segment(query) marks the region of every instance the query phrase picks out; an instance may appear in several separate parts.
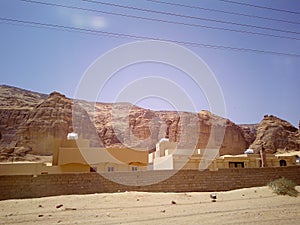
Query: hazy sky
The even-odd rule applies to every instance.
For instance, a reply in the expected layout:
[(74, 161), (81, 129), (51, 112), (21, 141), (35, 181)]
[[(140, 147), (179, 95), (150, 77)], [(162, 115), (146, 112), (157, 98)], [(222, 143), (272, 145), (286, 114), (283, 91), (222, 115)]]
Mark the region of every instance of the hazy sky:
[[(204, 61), (214, 74), (222, 90), (227, 111), (227, 117), (236, 123), (257, 123), (267, 114), (272, 114), (287, 120), (297, 126), (300, 118), (300, 87), (300, 0), (276, 0), (254, 1), (244, 0), (238, 2), (262, 6), (258, 7), (217, 0), (205, 0), (183, 1), (160, 0), (160, 2), (141, 0), (137, 1), (121, 0), (117, 1), (99, 0), (91, 2), (75, 0), (64, 1), (46, 0), (40, 2), (64, 5), (68, 7), (41, 4), (16, 0), (0, 0), (0, 7), (0, 63), (1, 83), (44, 93), (58, 91), (69, 97), (74, 97), (78, 85), (88, 67), (99, 57), (108, 51), (122, 45), (136, 40), (122, 36), (114, 37), (84, 30), (77, 32), (77, 28), (146, 37), (140, 40), (155, 38), (183, 42), (189, 42), (210, 45), (205, 47), (186, 45), (182, 45), (192, 51)], [(205, 92), (191, 80), (189, 76), (178, 69), (165, 64), (145, 62), (129, 66), (112, 75), (101, 90), (97, 101), (114, 102), (120, 91), (139, 79), (151, 76), (161, 77), (176, 84), (188, 94), (196, 107), (195, 111), (211, 108)], [(168, 99), (150, 98), (139, 97), (143, 100), (134, 103), (147, 108), (156, 109), (174, 109)], [(134, 18), (131, 16), (160, 20), (160, 22)], [(239, 49), (233, 50), (212, 46), (223, 46)], [(187, 6), (164, 4), (162, 2), (183, 4)], [(261, 52), (245, 51), (241, 49), (253, 49)], [(110, 15), (115, 12), (126, 16)], [(74, 27), (73, 30), (57, 26)], [(99, 4), (100, 2), (114, 4), (116, 5)], [(153, 12), (165, 12), (165, 14)]]

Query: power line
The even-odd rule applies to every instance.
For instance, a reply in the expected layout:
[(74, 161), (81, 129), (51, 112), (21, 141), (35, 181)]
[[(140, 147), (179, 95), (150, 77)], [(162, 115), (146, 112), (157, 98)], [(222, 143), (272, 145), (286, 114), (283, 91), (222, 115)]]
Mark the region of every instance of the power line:
[[(59, 27), (46, 27), (48, 26), (43, 27), (42, 25), (38, 24), (34, 24), (22, 23), (18, 23), (17, 20), (10, 19), (6, 20), (0, 18), (0, 22), (2, 20), (1, 24), (5, 24), (15, 26), (31, 27), (36, 28), (45, 29), (54, 30), (78, 33), (93, 35), (95, 35), (99, 36), (99, 34), (92, 33), (87, 31), (73, 30), (71, 30), (66, 27), (67, 28)], [(112, 35), (108, 35), (103, 34), (102, 36), (107, 36), (112, 37)], [(23, 21), (26, 22), (28, 21)]]
[(229, 46), (219, 45), (213, 45), (193, 42), (183, 41), (171, 39), (158, 38), (154, 37), (134, 35), (121, 33), (107, 32), (98, 30), (82, 28), (55, 24), (38, 22), (32, 21), (28, 21), (10, 18), (0, 17), (1, 22), (2, 21), (15, 23), (19, 23), (23, 25), (38, 26), (36, 27), (55, 29), (72, 32), (89, 33), (97, 35), (105, 36), (109, 36), (119, 38), (126, 38), (138, 40), (154, 40), (168, 42), (172, 42), (178, 44), (187, 46), (200, 47), (215, 49), (229, 50), (247, 52), (265, 54), (270, 54), (274, 55), (283, 56), (295, 57), (300, 58), (299, 54), (280, 52), (264, 50), (255, 49), (247, 48), (242, 48)]
[(117, 4), (104, 2), (93, 0), (83, 0), (81, 1), (88, 2), (98, 4), (106, 5), (116, 7), (123, 8), (140, 11), (151, 13), (161, 14), (170, 16), (174, 16), (184, 18), (193, 19), (202, 20), (219, 23), (234, 25), (246, 27), (250, 28), (249, 27), (261, 29), (275, 31), (279, 32), (296, 34), (300, 34), (300, 32), (292, 31), (288, 30), (284, 30), (273, 28), (261, 26), (253, 25), (249, 24), (245, 24), (228, 21), (212, 19), (200, 17), (191, 16), (162, 11), (153, 10), (149, 9), (134, 7), (125, 5), (121, 5)]
[(107, 14), (116, 16), (120, 16), (129, 18), (138, 19), (157, 22), (161, 22), (171, 24), (181, 25), (194, 27), (198, 27), (209, 29), (219, 30), (233, 32), (243, 33), (262, 36), (279, 38), (284, 39), (296, 40), (300, 40), (300, 38), (298, 38), (286, 36), (256, 32), (249, 31), (243, 30), (226, 28), (222, 27), (209, 26), (198, 24), (190, 23), (186, 23), (174, 21), (158, 19), (154, 18), (144, 17), (125, 14), (119, 13), (111, 12), (100, 10), (86, 8), (68, 5), (59, 4), (46, 2), (42, 2), (33, 0), (18, 0), (20, 1), (28, 3), (32, 3), (44, 5), (48, 6), (59, 7), (78, 10), (93, 12)]
[(293, 21), (280, 19), (273, 18), (267, 17), (258, 16), (249, 14), (233, 12), (234, 11), (229, 11), (214, 9), (197, 6), (192, 5), (194, 6), (184, 4), (174, 3), (164, 1), (156, 0), (144, 0), (147, 1), (152, 2), (160, 4), (170, 5), (180, 7), (195, 9), (203, 10), (208, 11), (220, 13), (229, 14), (234, 15), (247, 17), (261, 19), (272, 21), (287, 23), (294, 24), (300, 24), (300, 22)]
[(233, 1), (231, 0), (218, 0), (220, 1), (228, 3), (243, 5), (245, 6), (258, 8), (270, 10), (275, 11), (289, 13), (294, 14), (298, 14), (299, 16), (300, 12), (293, 11), (282, 9), (273, 8), (264, 6), (257, 5), (246, 3)]

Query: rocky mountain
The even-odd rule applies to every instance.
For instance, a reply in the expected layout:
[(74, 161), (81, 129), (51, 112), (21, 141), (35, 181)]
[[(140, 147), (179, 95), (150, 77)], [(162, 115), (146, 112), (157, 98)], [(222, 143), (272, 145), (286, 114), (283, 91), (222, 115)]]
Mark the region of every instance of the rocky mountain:
[(247, 147), (248, 147), (255, 141), (257, 133), (258, 125), (259, 124), (239, 124), (239, 126), (243, 131), (246, 142)]
[[(265, 130), (260, 126), (266, 126), (260, 124), (258, 128), (253, 125), (244, 125), (238, 126), (228, 119), (222, 118), (207, 111), (202, 111), (195, 113), (168, 111), (154, 111), (138, 107), (128, 103), (95, 103), (70, 99), (60, 93), (54, 92), (49, 95), (45, 95), (16, 88), (2, 85), (0, 89), (0, 97), (1, 101), (0, 110), (0, 160), (6, 160), (12, 158), (22, 160), (27, 154), (46, 155), (51, 155), (68, 133), (74, 131), (81, 137), (91, 140), (91, 146), (120, 147), (130, 147), (146, 149), (154, 152), (156, 143), (162, 138), (168, 138), (172, 141), (177, 142), (181, 148), (195, 147), (200, 148), (208, 148), (220, 147), (220, 155), (229, 154), (241, 154), (254, 140), (253, 148), (257, 149), (259, 145), (257, 139), (263, 139)], [(294, 134), (297, 129), (286, 125), (281, 125)]]
[(35, 106), (40, 103), (47, 98), (47, 95), (42, 94), (35, 92), (30, 91), (5, 85), (0, 85), (0, 131), (4, 140), (10, 137), (10, 132), (14, 133), (14, 132), (20, 124), (26, 117)]
[(0, 147), (1, 157), (5, 159), (13, 154), (14, 150), (16, 133), (18, 128), (23, 121), (25, 121), (30, 112), (34, 109), (35, 106), (43, 101), (47, 98), (47, 95), (42, 94), (26, 90), (5, 85), (0, 85)]
[[(124, 103), (114, 104), (107, 104), (97, 103), (94, 115), (94, 123), (101, 140), (106, 147), (116, 146), (121, 146), (125, 143), (128, 147), (144, 148), (153, 151), (157, 142), (162, 138), (169, 138), (170, 141), (177, 142), (183, 148), (193, 147), (202, 148), (207, 147), (208, 142), (212, 129), (215, 133), (213, 143), (214, 146), (220, 147), (220, 154), (237, 154), (242, 153), (247, 146), (244, 137), (242, 129), (229, 120), (217, 116), (207, 111), (202, 111), (198, 114), (185, 112), (165, 111), (153, 111), (148, 109), (144, 109), (133, 105)], [(218, 144), (215, 140), (220, 139)], [(198, 131), (194, 130), (198, 127)], [(216, 132), (220, 132), (219, 136)]]
[(291, 151), (291, 150), (296, 151), (300, 151), (300, 133), (299, 129), (298, 129), (288, 122), (275, 116), (271, 115), (265, 115), (263, 119), (259, 124), (257, 129), (257, 133), (255, 141), (251, 144), (250, 148), (254, 149), (257, 153), (263, 148), (266, 153), (271, 153)]
[(42, 101), (46, 99), (48, 95), (23, 89), (10, 86), (6, 85), (0, 85), (0, 109), (9, 108), (17, 109), (22, 108), (32, 109), (34, 107)]
[[(87, 113), (83, 108), (76, 104), (72, 100), (57, 92), (53, 92), (44, 101), (37, 105), (31, 111), (23, 122), (19, 126), (16, 133), (15, 146), (15, 150), (22, 149), (34, 154), (45, 155), (52, 154), (54, 149), (60, 146), (62, 140), (66, 138), (68, 133), (72, 132), (74, 129), (79, 130), (82, 135), (82, 138), (88, 138), (92, 139), (93, 135), (91, 133), (93, 126)], [(77, 122), (73, 123), (72, 120), (72, 113), (76, 113), (76, 117), (80, 118)]]

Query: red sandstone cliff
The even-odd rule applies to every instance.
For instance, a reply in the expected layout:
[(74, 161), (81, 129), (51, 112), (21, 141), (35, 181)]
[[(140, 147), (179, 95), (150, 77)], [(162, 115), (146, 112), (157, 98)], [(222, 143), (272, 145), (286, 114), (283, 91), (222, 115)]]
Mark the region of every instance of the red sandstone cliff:
[(257, 135), (255, 141), (251, 144), (250, 148), (254, 149), (258, 153), (263, 146), (266, 153), (273, 153), (293, 150), (296, 151), (300, 151), (300, 131), (288, 122), (284, 120), (274, 116), (270, 115), (271, 116), (265, 115), (262, 121), (258, 124)]
[(247, 149), (254, 141), (255, 141), (257, 133), (258, 125), (259, 124), (239, 124), (239, 126), (243, 131), (246, 142)]
[(0, 160), (9, 158), (14, 152), (15, 140), (17, 130), (21, 123), (26, 120), (28, 116), (35, 106), (43, 101), (47, 96), (43, 94), (9, 86), (5, 85), (0, 85)]
[[(157, 142), (163, 137), (167, 137), (172, 141), (179, 142), (180, 147), (192, 147), (203, 148), (207, 147), (209, 137), (213, 137), (209, 147), (217, 147), (221, 146), (220, 154), (241, 154), (249, 144), (246, 139), (243, 129), (232, 122), (228, 120), (215, 115), (207, 111), (202, 111), (197, 114), (184, 112), (180, 113), (168, 111), (154, 111), (142, 108), (126, 103), (116, 103), (112, 104), (100, 103), (95, 104), (83, 101), (74, 101), (56, 92), (47, 96), (22, 90), (16, 88), (4, 86), (0, 86), (0, 96), (3, 102), (0, 106), (1, 124), (1, 144), (0, 157), (4, 160), (8, 158), (12, 155), (22, 157), (28, 153), (39, 154), (52, 154), (55, 147), (60, 144), (60, 141), (65, 138), (68, 132), (74, 131), (84, 138), (89, 138), (92, 142), (93, 146), (103, 145), (107, 147), (117, 147), (125, 144), (134, 147), (145, 148), (150, 151), (154, 149)], [(6, 102), (5, 99), (14, 99)]]
[[(76, 104), (74, 104), (72, 100), (57, 92), (53, 92), (41, 103), (31, 110), (26, 119), (19, 126), (16, 133), (16, 140), (15, 149), (25, 147), (30, 153), (44, 155), (48, 155), (53, 153), (53, 149), (59, 147), (61, 140), (66, 138), (67, 134), (75, 129), (79, 130), (83, 134), (81, 138), (91, 138), (92, 124), (86, 111)], [(76, 113), (79, 119), (76, 124), (72, 123), (72, 112)], [(75, 110), (71, 110), (74, 108), (75, 106)]]

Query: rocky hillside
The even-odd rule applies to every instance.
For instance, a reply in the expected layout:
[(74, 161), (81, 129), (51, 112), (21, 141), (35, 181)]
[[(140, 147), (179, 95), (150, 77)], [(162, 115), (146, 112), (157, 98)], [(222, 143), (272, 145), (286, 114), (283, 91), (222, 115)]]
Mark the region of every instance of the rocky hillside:
[(47, 98), (47, 95), (42, 94), (26, 90), (5, 85), (0, 85), (0, 148), (1, 153), (0, 157), (5, 158), (10, 157), (14, 150), (16, 133), (18, 128), (22, 122), (26, 120), (28, 116), (35, 106), (43, 101)]
[[(229, 120), (215, 115), (207, 111), (202, 111), (198, 113), (194, 113), (167, 111), (154, 111), (138, 107), (128, 103), (92, 103), (84, 101), (75, 101), (55, 91), (49, 95), (45, 95), (7, 86), (0, 86), (0, 97), (1, 101), (0, 112), (1, 119), (0, 128), (0, 160), (6, 160), (12, 158), (22, 160), (27, 154), (46, 155), (53, 155), (53, 150), (59, 146), (62, 140), (66, 138), (68, 132), (77, 132), (80, 137), (90, 139), (92, 146), (119, 147), (126, 146), (147, 149), (153, 151), (157, 142), (162, 138), (166, 137), (180, 144), (182, 148), (195, 146), (199, 148), (221, 146), (220, 154), (241, 154), (254, 141), (252, 148), (259, 149), (258, 139), (265, 140), (266, 136), (261, 134), (270, 129), (260, 128), (265, 125), (259, 125), (256, 137), (256, 126), (246, 125), (238, 126)], [(291, 134), (298, 132), (295, 138), (299, 141), (299, 132), (288, 125), (282, 125), (283, 129), (288, 129)], [(271, 146), (275, 139), (273, 138), (267, 146)], [(287, 146), (292, 149), (292, 143)], [(279, 149), (277, 144), (273, 149)], [(210, 137), (209, 147), (207, 145)], [(280, 146), (284, 145), (283, 141)]]
[[(97, 103), (94, 118), (96, 128), (101, 140), (106, 147), (117, 146), (123, 145), (124, 143), (131, 147), (144, 148), (153, 151), (157, 142), (162, 138), (167, 137), (170, 141), (177, 142), (184, 148), (190, 147), (205, 148), (213, 126), (215, 126), (214, 132), (224, 130), (224, 134), (214, 134), (214, 146), (221, 146), (221, 150), (220, 154), (237, 154), (242, 153), (247, 146), (242, 129), (229, 120), (219, 117), (207, 111), (201, 111), (199, 114), (183, 112), (180, 113), (172, 111), (153, 111), (148, 109), (144, 109), (133, 105), (124, 103), (114, 104), (105, 104)], [(124, 110), (125, 114), (113, 113), (116, 109)], [(196, 132), (190, 124), (197, 124), (199, 130)], [(216, 139), (222, 139), (218, 142)]]
[(14, 108), (12, 109), (21, 108), (28, 108), (30, 109), (34, 107), (42, 101), (47, 98), (48, 95), (35, 92), (31, 91), (6, 85), (0, 85), (0, 109), (9, 108)]
[(5, 85), (0, 85), (0, 131), (2, 135), (3, 139), (9, 138), (10, 132), (14, 133), (14, 132), (20, 124), (26, 117), (35, 106), (40, 103), (47, 98), (47, 95), (42, 94), (26, 90)]
[[(52, 154), (53, 150), (60, 145), (61, 140), (65, 139), (68, 133), (73, 131), (73, 129), (79, 130), (82, 135), (82, 138), (90, 138), (94, 137), (91, 133), (93, 126), (86, 111), (79, 106), (74, 104), (72, 100), (57, 92), (53, 92), (44, 101), (37, 105), (31, 111), (23, 122), (19, 126), (16, 133), (15, 151), (21, 149), (31, 153), (42, 155), (47, 155)], [(76, 123), (72, 123), (72, 112), (77, 113), (76, 117), (81, 118)]]
[(300, 151), (300, 133), (298, 129), (288, 122), (275, 116), (271, 115), (265, 115), (263, 119), (259, 124), (257, 129), (257, 133), (255, 141), (251, 144), (250, 148), (254, 149), (257, 153), (263, 148), (267, 153), (271, 153), (291, 151)]
[(259, 124), (239, 124), (239, 126), (243, 131), (246, 142), (247, 147), (249, 146), (255, 141), (257, 133), (258, 125)]

